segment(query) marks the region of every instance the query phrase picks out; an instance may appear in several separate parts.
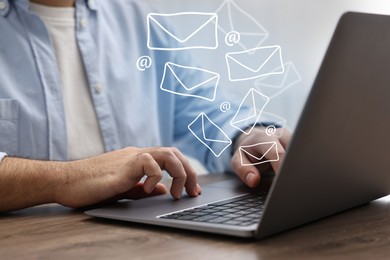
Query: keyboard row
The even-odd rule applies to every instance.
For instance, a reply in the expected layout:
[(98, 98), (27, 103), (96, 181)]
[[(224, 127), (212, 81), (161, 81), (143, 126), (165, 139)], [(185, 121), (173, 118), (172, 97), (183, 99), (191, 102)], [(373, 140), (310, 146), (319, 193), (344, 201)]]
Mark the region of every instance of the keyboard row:
[(159, 218), (179, 220), (200, 222), (229, 225), (246, 226), (258, 223), (264, 207), (264, 195), (246, 195), (240, 197), (226, 200), (190, 209), (162, 216)]

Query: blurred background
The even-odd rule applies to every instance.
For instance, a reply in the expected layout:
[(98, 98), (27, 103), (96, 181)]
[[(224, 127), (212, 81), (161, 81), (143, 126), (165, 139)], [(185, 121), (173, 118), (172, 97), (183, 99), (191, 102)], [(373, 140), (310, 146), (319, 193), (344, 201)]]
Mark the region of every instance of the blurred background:
[[(246, 48), (252, 48), (260, 46), (279, 45), (282, 50), (283, 62), (293, 66), (294, 70), (289, 71), (296, 74), (287, 79), (291, 84), (285, 83), (285, 89), (273, 97), (266, 107), (266, 111), (287, 119), (287, 127), (293, 132), (301, 111), (321, 63), (334, 30), (340, 17), (344, 12), (353, 11), (383, 14), (390, 14), (390, 0), (384, 0), (239, 0), (144, 0), (154, 7), (155, 11), (161, 13), (186, 12), (214, 12), (219, 11), (221, 26), (229, 27), (229, 24), (234, 24), (237, 31), (258, 33), (263, 30), (266, 34), (263, 38), (258, 35), (247, 41), (242, 37), (242, 45), (228, 46), (225, 42), (225, 34), (219, 30), (219, 47), (214, 51), (192, 50), (197, 63), (203, 67), (221, 73), (220, 87), (229, 95), (229, 99), (239, 102), (251, 87), (259, 88), (262, 83), (260, 79), (238, 82), (228, 81), (225, 57), (226, 52), (242, 51)], [(190, 24), (180, 23), (173, 28), (178, 31), (185, 30)], [(206, 171), (200, 167), (200, 171)], [(231, 16), (227, 17), (229, 11)]]

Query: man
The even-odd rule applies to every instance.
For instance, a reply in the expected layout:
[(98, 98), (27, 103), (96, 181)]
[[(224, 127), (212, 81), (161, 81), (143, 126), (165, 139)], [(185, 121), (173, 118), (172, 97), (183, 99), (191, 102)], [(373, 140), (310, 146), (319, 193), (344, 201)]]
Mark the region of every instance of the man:
[[(146, 30), (145, 17), (149, 10), (136, 0), (117, 1), (79, 0), (33, 0), (0, 0), (0, 84), (0, 211), (10, 211), (40, 204), (54, 202), (71, 207), (80, 207), (115, 198), (138, 198), (167, 192), (165, 186), (159, 183), (164, 169), (173, 177), (171, 193), (174, 198), (180, 198), (184, 186), (189, 196), (198, 196), (202, 190), (197, 183), (196, 172), (177, 148), (170, 148), (173, 144), (189, 155), (196, 157), (211, 171), (223, 170), (231, 167), (248, 186), (256, 187), (260, 180), (260, 169), (253, 166), (242, 166), (237, 147), (261, 142), (276, 141), (280, 160), (271, 163), (274, 170), (278, 170), (290, 136), (289, 132), (278, 129), (281, 135), (267, 136), (261, 127), (257, 127), (248, 135), (238, 135), (237, 129), (224, 130), (234, 141), (234, 146), (217, 158), (190, 134), (187, 127), (200, 112), (205, 113), (219, 125), (225, 126), (232, 114), (222, 113), (207, 101), (162, 92), (158, 87), (164, 65), (168, 61), (191, 65), (190, 57), (183, 53), (151, 51), (145, 47)], [(140, 55), (149, 55), (154, 62), (154, 66), (142, 75), (133, 71), (135, 62)], [(170, 45), (169, 39), (156, 34), (154, 38), (162, 44)], [(202, 76), (195, 73), (181, 76), (195, 80)], [(251, 152), (260, 156), (266, 152), (256, 147)], [(218, 133), (211, 129), (206, 129), (212, 138), (218, 138)], [(204, 94), (211, 90), (203, 87), (198, 94)], [(216, 102), (223, 101), (223, 96), (219, 93)], [(252, 159), (243, 157), (244, 162), (249, 163)], [(145, 175), (147, 180), (140, 182)]]

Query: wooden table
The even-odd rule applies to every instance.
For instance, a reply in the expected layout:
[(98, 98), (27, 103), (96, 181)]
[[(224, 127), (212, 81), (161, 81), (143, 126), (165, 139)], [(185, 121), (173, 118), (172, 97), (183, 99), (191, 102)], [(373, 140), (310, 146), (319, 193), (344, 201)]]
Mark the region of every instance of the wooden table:
[[(73, 210), (54, 204), (39, 206), (6, 214), (0, 215), (0, 259), (165, 259), (238, 259), (242, 260), (261, 259), (390, 259), (390, 197), (386, 197), (369, 204), (315, 223), (260, 241), (222, 236), (121, 222), (96, 219), (87, 216), (80, 210)], [(216, 176), (214, 177), (201, 177), (200, 181), (213, 182), (227, 176)]]

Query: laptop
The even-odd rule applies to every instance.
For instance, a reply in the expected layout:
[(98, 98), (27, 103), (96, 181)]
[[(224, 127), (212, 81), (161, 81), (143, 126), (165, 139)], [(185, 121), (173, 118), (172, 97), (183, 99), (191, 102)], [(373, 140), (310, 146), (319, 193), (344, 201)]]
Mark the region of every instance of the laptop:
[(236, 180), (227, 181), (204, 186), (202, 194), (194, 199), (186, 197), (180, 200), (173, 200), (168, 194), (135, 201), (125, 201), (86, 211), (87, 215), (103, 218), (192, 230), (242, 237), (264, 238), (343, 211), (366, 203), (390, 194), (390, 16), (349, 12), (341, 17), (302, 113), (280, 170), (275, 176), (269, 188), (250, 190)]

